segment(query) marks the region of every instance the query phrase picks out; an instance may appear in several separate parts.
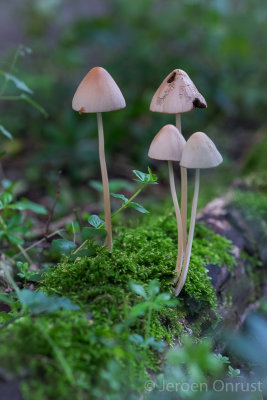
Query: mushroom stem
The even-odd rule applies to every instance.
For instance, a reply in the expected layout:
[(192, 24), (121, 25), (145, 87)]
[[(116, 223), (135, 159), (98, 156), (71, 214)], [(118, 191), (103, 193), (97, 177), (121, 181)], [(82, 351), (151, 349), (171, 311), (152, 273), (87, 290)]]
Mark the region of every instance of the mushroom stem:
[(168, 161), (169, 175), (171, 193), (173, 201), (176, 217), (177, 224), (178, 238), (178, 251), (176, 265), (175, 272), (176, 270), (175, 282), (177, 281), (181, 272), (182, 263), (183, 259), (183, 237), (182, 222), (180, 210), (175, 187), (175, 183), (173, 169), (173, 165), (172, 161)]
[(98, 111), (97, 116), (98, 131), (99, 143), (99, 153), (101, 173), (103, 186), (104, 205), (105, 221), (105, 227), (107, 232), (106, 245), (109, 250), (112, 251), (112, 234), (111, 215), (110, 198), (108, 178), (106, 163), (105, 159), (104, 140), (102, 113)]
[(176, 125), (177, 129), (181, 132), (179, 133), (182, 133), (181, 128), (181, 114), (176, 114)]
[[(180, 166), (181, 176), (181, 214), (183, 229), (183, 252), (185, 253), (186, 249), (187, 233), (187, 169), (184, 167)], [(180, 114), (176, 114), (176, 126), (178, 130), (182, 133), (181, 128), (181, 116)]]
[(193, 239), (194, 233), (195, 224), (197, 209), (198, 198), (199, 188), (199, 182), (200, 170), (196, 168), (195, 179), (195, 185), (194, 194), (191, 212), (190, 226), (187, 245), (186, 250), (185, 256), (184, 258), (183, 269), (178, 282), (175, 288), (175, 294), (177, 297), (180, 293), (184, 285), (187, 275), (190, 259)]

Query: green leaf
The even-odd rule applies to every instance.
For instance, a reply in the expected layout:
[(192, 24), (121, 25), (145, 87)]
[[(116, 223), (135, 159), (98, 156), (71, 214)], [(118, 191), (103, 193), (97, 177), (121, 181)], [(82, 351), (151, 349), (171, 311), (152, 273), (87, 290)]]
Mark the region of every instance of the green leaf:
[(0, 70), (0, 74), (2, 74), (8, 81), (12, 81), (18, 89), (27, 93), (32, 94), (33, 92), (26, 84), (15, 76), (2, 70)]
[(65, 239), (57, 239), (52, 241), (52, 250), (59, 253), (68, 255), (69, 254), (78, 246), (73, 242)]
[(160, 285), (158, 281), (157, 280), (153, 280), (149, 282), (148, 289), (147, 289), (149, 296), (153, 298), (154, 297), (159, 293), (160, 289)]
[(130, 318), (136, 318), (140, 316), (143, 316), (146, 312), (148, 308), (148, 304), (146, 303), (139, 303), (132, 307), (129, 314)]
[(0, 158), (1, 158), (7, 153), (4, 151), (2, 152), (0, 152)]
[(95, 227), (96, 228), (97, 228), (105, 222), (98, 216), (96, 215), (91, 215), (88, 219), (89, 224)]
[(27, 199), (22, 199), (21, 201), (17, 201), (17, 202), (13, 204), (8, 206), (9, 209), (13, 209), (22, 211), (23, 210), (30, 210), (38, 214), (43, 214), (43, 215), (47, 214), (47, 212), (46, 208), (42, 206), (30, 201)]
[(160, 341), (156, 341), (153, 337), (149, 337), (145, 343), (145, 346), (149, 346), (160, 352), (163, 351), (163, 350), (165, 346), (164, 342)]
[(45, 116), (43, 117), (47, 117), (48, 115), (48, 114), (45, 109), (41, 106), (35, 101), (31, 98), (23, 93), (23, 94), (20, 95), (21, 99), (26, 101), (27, 102), (39, 111)]
[(138, 345), (141, 345), (141, 347), (144, 343), (144, 339), (141, 335), (137, 334), (132, 334), (130, 335), (129, 336), (129, 340), (134, 343)]
[(28, 309), (32, 314), (51, 313), (57, 311), (61, 309), (73, 310), (77, 310), (80, 308), (71, 302), (71, 300), (57, 296), (49, 296), (41, 291), (36, 292), (26, 289), (20, 291), (19, 299), (22, 305)]
[(5, 294), (0, 292), (0, 301), (10, 306), (11, 307), (12, 307), (14, 303), (14, 299), (10, 298), (11, 297), (7, 294)]
[(6, 235), (8, 240), (9, 240), (9, 242), (15, 245), (22, 245), (24, 242), (25, 241), (21, 238), (17, 236), (10, 233), (6, 233), (8, 234)]
[(1, 198), (0, 196), (1, 202), (2, 202), (4, 207), (8, 205), (12, 200), (13, 198), (12, 194), (8, 192), (4, 192), (3, 194), (2, 192)]
[(147, 299), (147, 295), (143, 286), (135, 283), (134, 282), (130, 282), (130, 287), (133, 292), (139, 295), (145, 299)]
[(141, 205), (135, 202), (130, 202), (128, 205), (128, 206), (133, 208), (140, 212), (146, 214), (147, 214), (151, 213), (147, 210)]
[(23, 214), (19, 213), (15, 213), (17, 214), (13, 216), (8, 220), (7, 225), (8, 229), (16, 228), (17, 227), (22, 224), (22, 223), (24, 219)]
[(86, 227), (81, 230), (81, 235), (83, 240), (86, 240), (96, 236), (105, 237), (107, 233), (105, 229), (100, 229), (88, 227)]
[(118, 194), (111, 192), (110, 194), (112, 197), (120, 199), (125, 203), (128, 201), (128, 197), (127, 199), (123, 194)]
[(9, 139), (12, 140), (13, 138), (12, 134), (3, 127), (5, 126), (0, 125), (0, 132)]
[(156, 175), (152, 174), (150, 170), (150, 172), (151, 173), (147, 174), (137, 170), (133, 170), (133, 172), (137, 177), (139, 179), (133, 179), (136, 181), (143, 184), (157, 184), (157, 179)]

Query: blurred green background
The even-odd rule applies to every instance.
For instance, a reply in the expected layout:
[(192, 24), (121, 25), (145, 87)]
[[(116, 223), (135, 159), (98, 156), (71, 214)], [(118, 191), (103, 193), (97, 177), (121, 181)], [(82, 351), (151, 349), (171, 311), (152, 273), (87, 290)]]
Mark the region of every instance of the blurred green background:
[(88, 183), (91, 179), (100, 179), (98, 159), (96, 116), (91, 114), (79, 115), (71, 109), (71, 101), (78, 84), (88, 70), (97, 65), (105, 67), (118, 84), (126, 100), (127, 106), (124, 110), (104, 114), (104, 122), (107, 160), (110, 178), (133, 179), (131, 169), (146, 170), (148, 163), (159, 176), (163, 192), (168, 189), (166, 165), (148, 159), (147, 153), (151, 140), (164, 124), (175, 122), (174, 116), (151, 113), (149, 109), (151, 98), (165, 76), (175, 68), (181, 68), (187, 72), (207, 101), (208, 109), (196, 109), (182, 116), (182, 127), (185, 138), (196, 131), (204, 131), (214, 140), (225, 161), (223, 166), (203, 174), (207, 184), (203, 203), (229, 185), (235, 176), (240, 176), (245, 173), (254, 177), (257, 171), (264, 171), (265, 175), (256, 178), (265, 186), (266, 170), (266, 120), (267, 98), (266, 83), (267, 79), (266, 60), (267, 7), (262, 0), (136, 0), (132, 1), (124, 0), (10, 0), (1, 7), (0, 24), (2, 33), (0, 38), (1, 70), (8, 70), (16, 48), (21, 42), (32, 49), (32, 54), (20, 58), (13, 73), (34, 90), (34, 99), (44, 107), (48, 114), (48, 119), (24, 102), (0, 102), (0, 123), (14, 135), (13, 141), (0, 137), (1, 149), (7, 151), (3, 161), (2, 177), (21, 181), (21, 191), (33, 200), (49, 205), (50, 196), (54, 196), (58, 170), (63, 170), (59, 212), (63, 213), (74, 206), (86, 204), (97, 198)]

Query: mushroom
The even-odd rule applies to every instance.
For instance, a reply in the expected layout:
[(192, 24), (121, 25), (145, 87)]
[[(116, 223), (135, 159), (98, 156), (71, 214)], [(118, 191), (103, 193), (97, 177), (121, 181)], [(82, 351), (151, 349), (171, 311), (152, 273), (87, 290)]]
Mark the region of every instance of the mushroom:
[(194, 194), (191, 213), (190, 226), (185, 256), (184, 259), (182, 272), (175, 288), (175, 294), (178, 296), (184, 285), (186, 279), (191, 253), (195, 225), (199, 188), (200, 169), (205, 168), (217, 167), (223, 160), (215, 145), (205, 133), (201, 132), (195, 132), (188, 140), (183, 151), (180, 163), (183, 167), (192, 169), (192, 168), (196, 169)]
[(153, 159), (168, 161), (169, 176), (171, 193), (174, 205), (177, 224), (178, 236), (178, 251), (176, 265), (175, 269), (177, 277), (179, 277), (181, 270), (183, 258), (183, 232), (181, 215), (175, 187), (174, 175), (173, 170), (173, 161), (180, 161), (181, 159), (183, 149), (186, 143), (185, 139), (179, 131), (174, 125), (168, 124), (163, 127), (157, 134), (154, 138), (151, 144), (149, 149), (148, 156)]
[(107, 235), (106, 245), (112, 252), (112, 237), (111, 214), (110, 199), (108, 179), (104, 147), (104, 137), (102, 116), (102, 112), (105, 112), (122, 109), (126, 106), (124, 98), (119, 88), (109, 73), (103, 67), (95, 67), (88, 72), (79, 85), (74, 95), (72, 102), (72, 108), (80, 113), (97, 113), (98, 134), (99, 140), (99, 152), (100, 164), (103, 187), (104, 202), (105, 224)]
[[(176, 126), (179, 131), (182, 132), (181, 127), (181, 121), (180, 114), (188, 112), (195, 108), (206, 108), (207, 104), (203, 96), (199, 92), (194, 84), (185, 71), (179, 69), (175, 69), (165, 78), (157, 90), (153, 97), (150, 106), (150, 111), (169, 114), (176, 114)], [(181, 166), (181, 211), (183, 227), (183, 246), (185, 251), (186, 247), (187, 229), (187, 169)]]

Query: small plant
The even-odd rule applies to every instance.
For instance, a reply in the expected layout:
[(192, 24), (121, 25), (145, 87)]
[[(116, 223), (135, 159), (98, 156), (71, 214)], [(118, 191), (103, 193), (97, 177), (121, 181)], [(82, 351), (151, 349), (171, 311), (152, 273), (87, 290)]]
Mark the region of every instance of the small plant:
[(16, 182), (11, 182), (6, 180), (2, 182), (2, 188), (0, 188), (0, 239), (4, 245), (6, 243), (9, 246), (8, 251), (9, 256), (15, 256), (14, 247), (16, 247), (23, 255), (27, 261), (31, 263), (31, 261), (27, 253), (23, 248), (24, 240), (29, 236), (30, 229), (33, 225), (31, 219), (25, 217), (23, 211), (29, 210), (37, 214), (45, 215), (47, 212), (43, 206), (39, 205), (24, 198), (17, 200), (15, 194)]
[(30, 270), (29, 267), (29, 263), (27, 262), (17, 262), (17, 267), (19, 271), (17, 274), (19, 277), (25, 280), (25, 284), (28, 280), (29, 282), (33, 276), (36, 275), (36, 271)]
[[(0, 69), (0, 74), (4, 79), (3, 83), (0, 89), (0, 101), (24, 101), (28, 103), (39, 111), (45, 116), (47, 116), (46, 111), (30, 96), (33, 94), (33, 90), (28, 87), (26, 83), (18, 78), (14, 73), (19, 57), (23, 57), (32, 53), (31, 49), (20, 44), (15, 52), (9, 68), (8, 70)], [(13, 84), (19, 92), (14, 94), (5, 94), (8, 87), (9, 81)], [(12, 135), (4, 126), (0, 124), (0, 131), (3, 135), (9, 139), (12, 139)]]
[[(52, 242), (52, 249), (60, 254), (72, 255), (74, 257), (87, 255), (88, 256), (92, 255), (92, 249), (90, 248), (82, 252), (85, 247), (96, 237), (104, 238), (106, 236), (105, 223), (98, 215), (85, 216), (89, 226), (83, 227), (76, 223), (76, 232), (80, 231), (80, 235), (83, 241), (79, 246), (73, 241), (65, 239), (57, 239)], [(141, 213), (146, 214), (150, 212), (138, 203), (133, 201), (142, 191), (147, 185), (157, 184), (157, 179), (156, 175), (152, 173), (148, 167), (148, 173), (144, 173), (140, 171), (132, 170), (136, 177), (134, 181), (140, 184), (140, 186), (136, 191), (129, 199), (125, 197), (125, 195), (117, 193), (111, 193), (111, 196), (122, 201), (121, 207), (116, 210), (111, 216), (112, 219), (123, 210), (130, 207)]]
[(135, 319), (141, 316), (147, 318), (146, 327), (146, 331), (144, 337), (136, 334), (130, 337), (131, 340), (145, 348), (146, 347), (151, 346), (158, 349), (162, 347), (162, 343), (158, 343), (152, 338), (150, 338), (151, 323), (153, 314), (153, 312), (158, 312), (162, 311), (166, 307), (172, 307), (177, 305), (177, 300), (171, 298), (171, 293), (160, 293), (160, 286), (158, 281), (152, 279), (149, 283), (146, 290), (142, 285), (131, 282), (130, 287), (132, 291), (143, 299), (143, 302), (139, 303), (131, 308), (129, 315), (129, 320)]

